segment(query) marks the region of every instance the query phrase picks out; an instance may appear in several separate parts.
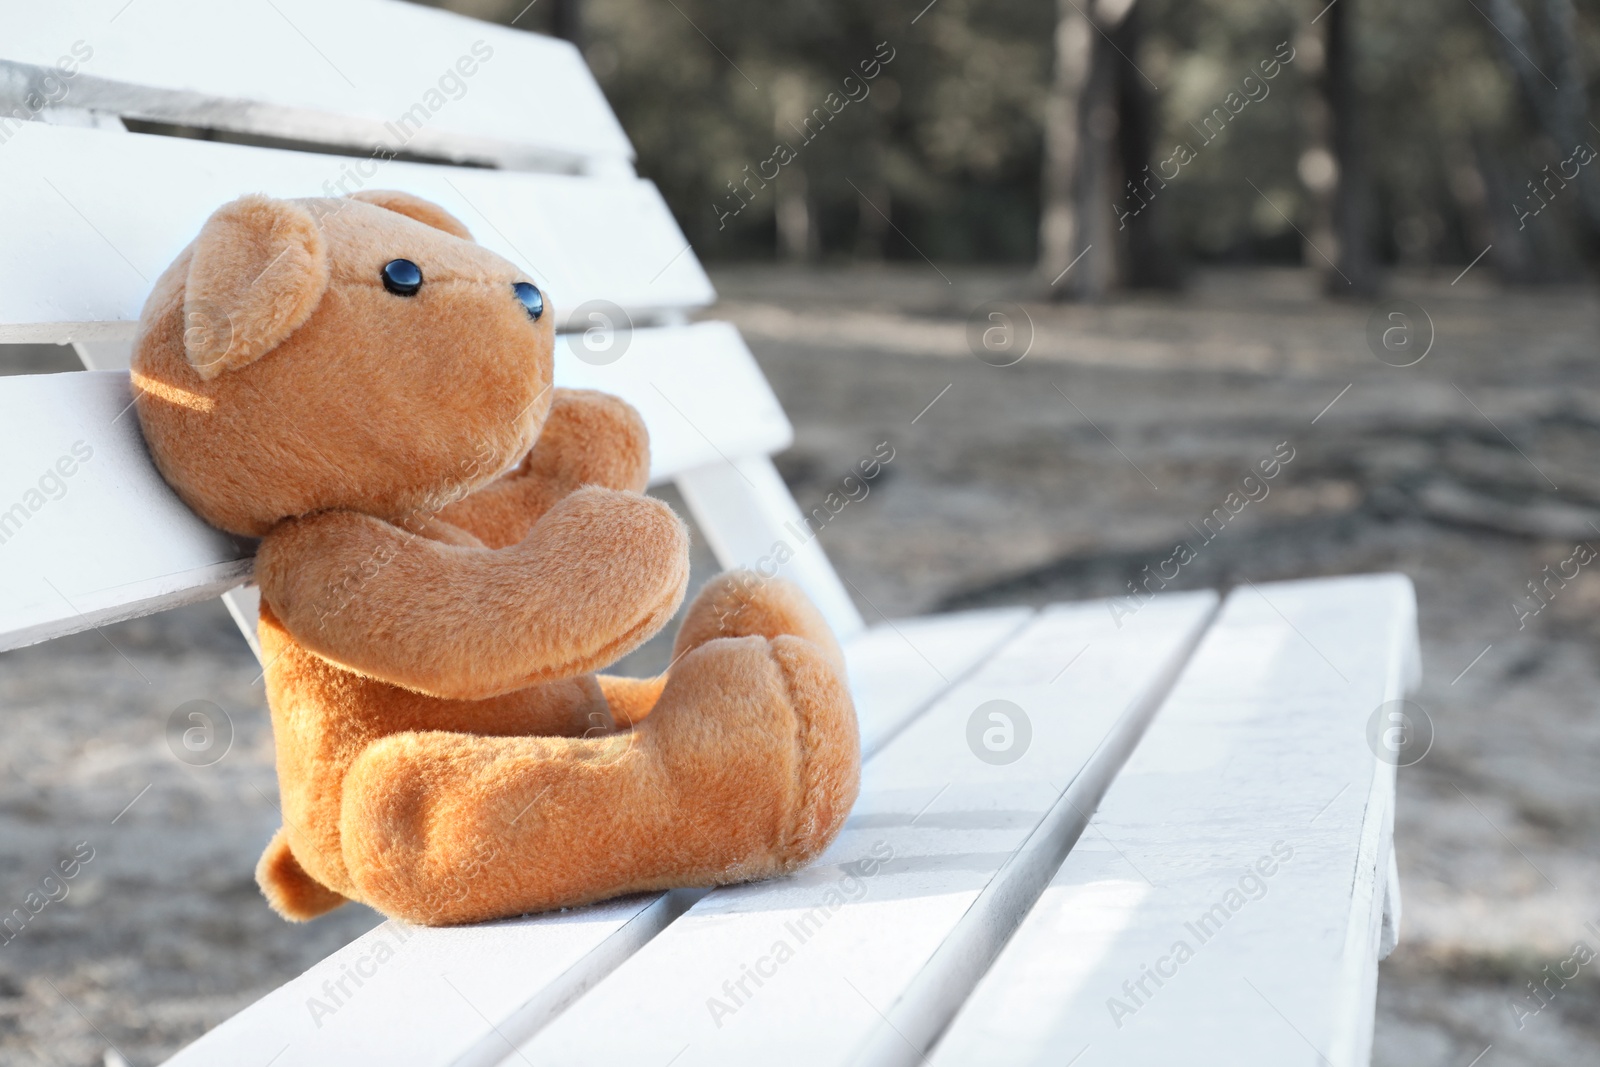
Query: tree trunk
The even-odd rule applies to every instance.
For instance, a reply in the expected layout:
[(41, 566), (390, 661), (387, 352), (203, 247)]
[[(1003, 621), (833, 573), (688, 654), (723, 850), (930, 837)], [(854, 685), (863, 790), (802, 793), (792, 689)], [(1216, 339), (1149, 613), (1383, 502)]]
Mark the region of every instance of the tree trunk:
[[(804, 158), (789, 162), (774, 181), (776, 232), (779, 258), (791, 262), (809, 262), (817, 256), (818, 240)], [(809, 96), (804, 76), (794, 72), (785, 72), (775, 77), (773, 85), (774, 111), (774, 131), (781, 143), (791, 141), (805, 116), (805, 106)]]
[[(1526, 106), (1562, 161), (1569, 158), (1579, 143), (1599, 147), (1587, 122), (1586, 78), (1571, 0), (1540, 0), (1538, 9), (1545, 48), (1541, 48), (1525, 15), (1515, 0), (1490, 0), (1488, 11), (1498, 32), (1492, 34), (1514, 76)], [(1600, 239), (1600, 175), (1593, 166), (1582, 166), (1577, 179), (1580, 213), (1592, 242)], [(1532, 180), (1542, 181), (1547, 173), (1541, 170)]]
[(1493, 252), (1488, 257), (1502, 281), (1515, 284), (1538, 285), (1579, 281), (1583, 276), (1583, 268), (1567, 232), (1560, 227), (1540, 225), (1541, 218), (1519, 220), (1514, 205), (1527, 195), (1526, 188), (1519, 185), (1525, 178), (1520, 172), (1520, 162), (1507, 166), (1507, 147), (1480, 133), (1474, 137), (1475, 156), (1487, 195)]
[(1098, 0), (1091, 16), (1077, 0), (1058, 0), (1055, 74), (1046, 99), (1038, 277), (1051, 299), (1099, 299), (1109, 290), (1117, 273), (1112, 222), (1116, 215), (1112, 193), (1118, 118), (1118, 66), (1127, 63), (1106, 37), (1127, 21), (1130, 0)]
[(1466, 258), (1463, 267), (1488, 246), (1493, 245), (1494, 253), (1476, 268), (1506, 283), (1523, 281), (1529, 270), (1531, 255), (1522, 234), (1507, 224), (1509, 218), (1502, 215), (1504, 199), (1498, 175), (1490, 173), (1493, 155), (1482, 148), (1483, 135), (1471, 136), (1447, 133), (1444, 138), (1444, 164), (1448, 174), (1447, 185), (1462, 225)]
[(1114, 221), (1116, 213), (1117, 140), (1120, 121), (1117, 106), (1117, 66), (1127, 62), (1118, 55), (1106, 37), (1097, 33), (1093, 43), (1090, 75), (1080, 102), (1080, 140), (1078, 172), (1075, 176), (1075, 210), (1083, 245), (1079, 252), (1088, 250), (1056, 288), (1064, 290), (1068, 299), (1093, 300), (1103, 299), (1116, 281), (1118, 266)]
[(802, 163), (796, 162), (785, 168), (776, 181), (776, 224), (780, 259), (801, 263), (812, 261), (816, 255), (816, 229), (812, 216), (806, 172)]
[(1126, 219), (1126, 281), (1131, 288), (1177, 289), (1182, 275), (1171, 244), (1167, 224), (1169, 203), (1160, 193), (1163, 183), (1159, 175), (1150, 169), (1159, 119), (1156, 98), (1136, 64), (1146, 19), (1146, 5), (1135, 3), (1112, 36), (1118, 49), (1131, 60), (1115, 64), (1118, 115), (1117, 144), (1122, 183), (1118, 192), (1128, 194), (1131, 203), (1146, 202), (1136, 215)]
[(551, 28), (554, 35), (570, 42), (582, 49), (585, 45), (582, 21), (581, 0), (552, 0), (553, 7)]
[[(892, 216), (892, 194), (888, 184), (881, 176), (864, 179), (862, 195), (857, 198), (858, 220), (854, 258), (861, 262), (883, 262), (890, 229), (888, 218)], [(881, 165), (873, 169), (874, 174), (881, 175)], [(872, 154), (881, 157), (881, 151)]]
[(1332, 207), (1338, 172), (1331, 136), (1332, 122), (1327, 96), (1319, 89), (1326, 81), (1326, 58), (1323, 40), (1312, 27), (1301, 31), (1295, 41), (1296, 64), (1304, 75), (1315, 82), (1320, 91), (1304, 94), (1301, 117), (1304, 142), (1296, 171), (1309, 200), (1302, 250), (1302, 262), (1324, 276), (1332, 276), (1331, 257), (1338, 249), (1332, 223)]
[(1336, 250), (1322, 250), (1335, 261), (1336, 267), (1326, 279), (1329, 294), (1363, 298), (1377, 294), (1380, 279), (1372, 247), (1373, 206), (1368, 156), (1369, 148), (1364, 103), (1356, 77), (1354, 8), (1357, 0), (1340, 0), (1326, 10), (1325, 74), (1323, 83), (1330, 121), (1330, 147), (1337, 166), (1332, 199), (1332, 229)]
[(1045, 98), (1040, 232), (1037, 271), (1040, 282), (1050, 290), (1051, 298), (1064, 298), (1069, 294), (1056, 283), (1084, 246), (1076, 184), (1079, 167), (1082, 99), (1090, 78), (1094, 31), (1080, 5), (1073, 0), (1057, 0), (1057, 22), (1054, 35), (1055, 67), (1052, 82)]

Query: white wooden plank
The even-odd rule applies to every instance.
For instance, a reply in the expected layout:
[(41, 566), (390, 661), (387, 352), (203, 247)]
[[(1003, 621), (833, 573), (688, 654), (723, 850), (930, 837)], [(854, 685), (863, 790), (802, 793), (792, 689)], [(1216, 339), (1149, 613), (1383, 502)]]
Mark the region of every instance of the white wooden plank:
[(1415, 601), (1407, 578), (1389, 575), (1265, 585), (1235, 591), (1084, 836), (932, 1054), (934, 1064), (1167, 1065), (1192, 1059), (1202, 1049), (1207, 1063), (1365, 1065), (1370, 1055), (1383, 890), (1390, 867), (1394, 768), (1376, 759), (1366, 740), (1369, 717), (1415, 677)]
[(1389, 859), (1385, 887), (1383, 921), (1379, 950), (1379, 960), (1387, 959), (1399, 944), (1402, 921), (1402, 897), (1398, 870), (1396, 849), (1390, 848)]
[[(584, 909), (469, 927), (430, 929), (389, 922), (355, 941), (220, 1026), (169, 1061), (177, 1067), (228, 1066), (281, 1056), (274, 1066), (339, 1063), (492, 1064), (518, 1040), (540, 1029), (566, 1005), (654, 936), (699, 894), (660, 894), (632, 898)], [(923, 708), (944, 688), (943, 677), (907, 661), (905, 639), (939, 657), (943, 674), (956, 678), (989, 655), (1030, 613), (1027, 609), (1004, 609), (907, 620), (867, 633), (845, 646), (852, 688), (865, 723), (899, 724)]]
[(557, 386), (596, 389), (619, 396), (638, 409), (650, 432), (652, 484), (660, 484), (708, 465), (725, 463), (724, 457), (762, 457), (790, 446), (794, 432), (778, 401), (736, 329), (730, 323), (706, 322), (687, 326), (634, 329), (620, 358), (602, 365), (587, 362), (577, 354), (585, 351), (578, 334), (564, 334), (557, 339), (555, 378)]
[[(18, 524), (26, 525), (0, 544), (0, 648), (10, 648), (218, 594), (250, 577), (250, 552), (195, 518), (159, 478), (140, 437), (125, 371), (0, 377), (0, 453), (7, 461), (0, 473), (0, 538)], [(605, 367), (581, 362), (563, 338), (557, 345), (557, 381), (566, 386), (598, 388), (621, 395), (639, 408), (652, 434), (652, 477), (657, 484), (721, 460), (721, 455), (759, 453), (785, 447), (793, 431), (735, 328), (721, 322), (635, 330), (624, 357)], [(64, 481), (59, 503), (44, 493), (24, 501), (30, 487), (80, 439), (94, 457)], [(119, 352), (115, 343), (94, 346), (107, 359)], [(4, 513), (18, 504), (24, 509), (8, 521)]]
[(72, 346), (85, 370), (128, 370), (131, 365), (133, 338), (129, 338), (94, 342), (74, 342)]
[(125, 372), (80, 372), (71, 374), (16, 376), (0, 378), (0, 455), (6, 458), (0, 470), (0, 649), (13, 648), (110, 622), (216, 596), (244, 580), (250, 573), (250, 549), (199, 521), (164, 483), (144, 449)]
[(852, 694), (857, 708), (863, 758), (867, 760), (909, 724), (935, 698), (1019, 631), (1034, 614), (1033, 609), (1017, 607), (955, 613), (886, 621), (857, 634), (845, 644)]
[[(379, 0), (275, 0), (269, 5), (170, 0), (76, 0), (66, 4), (5, 3), (0, 68), (0, 98), (8, 115), (78, 43), (78, 73), (52, 94), (58, 104), (165, 122), (348, 146), (397, 149), (460, 160), (484, 160), (514, 167), (580, 167), (592, 159), (628, 161), (633, 151), (580, 54), (568, 43), (415, 5)], [(404, 130), (397, 125), (408, 112), (414, 117)]]
[(258, 629), (260, 602), (259, 588), (252, 583), (236, 587), (223, 594), (221, 598), (226, 608), (258, 662), (264, 664)]
[[(263, 660), (258, 631), (260, 597), (258, 588), (252, 584), (244, 584), (223, 593), (220, 598), (259, 664)], [(131, 364), (132, 341), (75, 342), (73, 347), (86, 370), (127, 370)]]
[[(1104, 602), (1050, 608), (866, 763), (861, 797), (842, 835), (815, 866), (788, 878), (713, 891), (503, 1063), (662, 1064), (916, 1062), (1046, 881), (1100, 795), (1214, 609), (1215, 597), (1204, 592), (1156, 599), (1118, 630)], [(991, 700), (1012, 700), (1031, 717), (1031, 741), (1008, 766), (985, 762), (968, 743), (969, 724), (980, 706)]]
[(841, 640), (861, 632), (865, 624), (852, 599), (823, 550), (818, 530), (807, 522), (770, 459), (763, 455), (740, 455), (723, 451), (718, 461), (678, 474), (676, 483), (715, 556), (725, 568), (742, 567), (768, 577), (781, 576), (801, 586)]
[[(325, 195), (339, 183), (347, 158), (171, 138), (60, 127), (33, 122), (20, 125), (4, 144), (5, 169), (0, 174), (0, 229), (14, 254), (0, 257), (0, 342), (94, 341), (130, 338), (150, 286), (218, 206), (248, 191), (287, 197)], [(587, 178), (393, 162), (380, 166), (364, 187), (402, 189), (438, 202), (464, 221), (481, 243), (521, 266), (549, 293), (561, 325), (590, 301), (610, 301), (642, 324), (657, 314), (710, 303), (714, 291), (653, 184), (630, 177)]]
[(456, 1063), (498, 1024), (515, 1028), (523, 1019), (543, 1021), (656, 934), (688, 901), (683, 895), (655, 894), (540, 916), (455, 928), (425, 928), (389, 920), (199, 1039), (166, 1062), (174, 1067), (228, 1066), (271, 1061), (275, 1067), (369, 1063), (436, 1065)]
[[(613, 363), (597, 364), (588, 360), (580, 333), (559, 334), (555, 350), (555, 379), (557, 386), (601, 390), (624, 398), (641, 413), (651, 434), (652, 484), (662, 484), (689, 470), (720, 462), (723, 456), (761, 456), (780, 451), (792, 444), (793, 429), (747, 346), (731, 323), (706, 322), (678, 327), (644, 328), (619, 333), (615, 342), (623, 352)], [(127, 368), (132, 344), (113, 341), (75, 344), (81, 359), (92, 369)]]

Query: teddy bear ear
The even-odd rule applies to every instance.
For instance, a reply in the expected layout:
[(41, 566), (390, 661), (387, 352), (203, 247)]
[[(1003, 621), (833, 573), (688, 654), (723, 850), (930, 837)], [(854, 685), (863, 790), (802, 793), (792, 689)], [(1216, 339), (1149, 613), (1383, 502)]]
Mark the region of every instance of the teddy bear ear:
[(204, 381), (253, 362), (282, 343), (311, 316), (328, 285), (330, 273), (329, 257), (322, 231), (310, 213), (295, 203), (251, 194), (222, 206), (207, 220), (195, 242), (186, 284), (184, 308), (184, 340), (187, 359)]
[(350, 195), (354, 199), (381, 207), (468, 241), (475, 240), (466, 226), (447, 211), (432, 202), (407, 193), (391, 190), (362, 190)]

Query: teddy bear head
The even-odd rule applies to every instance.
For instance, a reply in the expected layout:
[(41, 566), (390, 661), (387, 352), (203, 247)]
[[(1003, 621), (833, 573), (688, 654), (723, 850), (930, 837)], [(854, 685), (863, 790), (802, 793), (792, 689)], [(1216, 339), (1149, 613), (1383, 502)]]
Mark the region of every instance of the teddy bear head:
[(142, 313), (132, 366), (135, 398), (143, 435), (164, 478), (207, 522), (234, 533), (261, 537), (281, 519), (327, 509), (350, 509), (405, 524), (427, 515), (504, 473), (532, 449), (552, 400), (553, 309), (525, 272), (474, 242), (463, 224), (436, 205), (404, 193), (364, 191), (351, 198), (284, 200), (249, 195), (220, 207), (158, 281)]

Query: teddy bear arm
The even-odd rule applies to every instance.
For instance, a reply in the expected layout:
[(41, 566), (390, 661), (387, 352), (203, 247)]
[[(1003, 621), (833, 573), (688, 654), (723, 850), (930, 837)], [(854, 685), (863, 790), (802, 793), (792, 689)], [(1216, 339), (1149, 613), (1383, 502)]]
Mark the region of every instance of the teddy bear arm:
[(487, 546), (501, 548), (516, 544), (524, 538), (541, 516), (565, 495), (558, 487), (524, 476), (521, 468), (441, 510), (434, 518), (468, 533)]
[(618, 396), (598, 391), (557, 388), (549, 417), (525, 465), (529, 475), (568, 492), (586, 484), (639, 492), (647, 486), (649, 471), (649, 436), (639, 412)]
[(687, 581), (687, 530), (663, 503), (635, 494), (589, 486), (570, 495), (545, 514), (525, 539), (504, 549), (461, 547), (422, 537), (371, 516), (336, 510), (282, 523), (265, 537), (257, 558), (257, 576), (264, 598), (295, 640), (313, 652), (359, 674), (433, 696), (455, 699), (482, 699), (548, 681), (590, 673), (638, 646), (665, 625), (682, 601)]
[(547, 418), (534, 448), (515, 471), (441, 511), (439, 518), (471, 532), (495, 548), (518, 543), (544, 513), (573, 491), (588, 485), (638, 492), (646, 487), (649, 470), (648, 432), (635, 409), (616, 396), (592, 390), (557, 389)]

